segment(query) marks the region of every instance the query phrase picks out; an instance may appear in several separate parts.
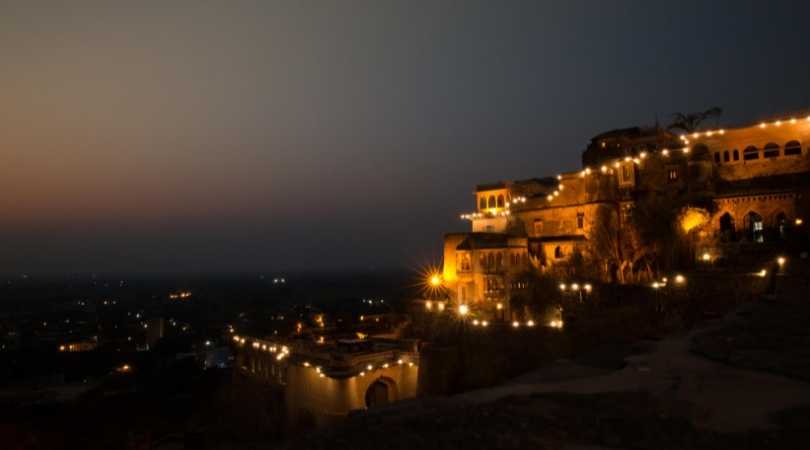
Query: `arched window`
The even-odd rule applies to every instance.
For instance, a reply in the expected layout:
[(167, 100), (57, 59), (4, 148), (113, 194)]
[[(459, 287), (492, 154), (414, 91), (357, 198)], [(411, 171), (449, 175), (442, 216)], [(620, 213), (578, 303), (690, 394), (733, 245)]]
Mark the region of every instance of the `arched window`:
[(490, 252), (487, 256), (487, 265), (489, 268), (493, 268), (495, 264), (495, 259), (493, 254), (491, 253)]
[(494, 196), (490, 196), (488, 202), (488, 207), (491, 208), (495, 208), (496, 206), (496, 201)]
[(736, 240), (736, 235), (734, 223), (734, 219), (729, 212), (727, 212), (721, 216), (719, 221), (720, 227), (721, 240), (727, 242), (731, 242)]
[(503, 265), (503, 256), (502, 252), (498, 252), (496, 256), (496, 268), (500, 269)]
[(749, 146), (747, 147), (746, 147), (743, 153), (743, 159), (747, 161), (750, 160), (754, 160), (759, 159), (759, 152), (756, 146)]
[(747, 236), (750, 241), (760, 243), (764, 242), (764, 226), (762, 218), (760, 215), (752, 211), (747, 214), (745, 218), (746, 224), (746, 230)]
[(730, 160), (730, 155), (728, 150), (725, 150), (723, 154), (723, 161), (725, 162), (729, 162)]
[(479, 201), (479, 209), (482, 210), (486, 209), (487, 207), (487, 202), (486, 198), (482, 196)]
[(498, 195), (497, 200), (497, 207), (500, 208), (504, 208), (505, 206), (505, 200), (503, 195)]
[(734, 161), (738, 161), (739, 159), (739, 151), (736, 149), (734, 149), (733, 152), (733, 159)]
[(560, 246), (556, 246), (554, 250), (554, 257), (557, 259), (563, 258), (564, 256), (564, 254), (562, 249)]
[(785, 144), (784, 155), (801, 155), (802, 151), (801, 148), (801, 144), (797, 141), (793, 140)]
[(774, 158), (779, 156), (780, 152), (779, 146), (777, 144), (773, 143), (769, 143), (765, 145), (763, 154), (764, 158)]

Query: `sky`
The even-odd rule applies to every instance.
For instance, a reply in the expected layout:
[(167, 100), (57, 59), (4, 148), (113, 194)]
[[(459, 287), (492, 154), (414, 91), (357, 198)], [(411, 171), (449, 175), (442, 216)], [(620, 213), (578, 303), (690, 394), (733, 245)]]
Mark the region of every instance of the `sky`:
[(440, 261), (443, 233), (468, 229), (458, 214), (474, 210), (473, 187), (478, 183), (551, 175), (580, 167), (580, 155), (591, 136), (609, 129), (667, 121), (672, 114), (722, 106), (724, 126), (747, 123), (766, 116), (810, 108), (810, 6), (807, 2), (703, 1), (336, 1), (55, 2), (0, 2), (0, 273), (145, 272), (231, 272), (416, 268)]

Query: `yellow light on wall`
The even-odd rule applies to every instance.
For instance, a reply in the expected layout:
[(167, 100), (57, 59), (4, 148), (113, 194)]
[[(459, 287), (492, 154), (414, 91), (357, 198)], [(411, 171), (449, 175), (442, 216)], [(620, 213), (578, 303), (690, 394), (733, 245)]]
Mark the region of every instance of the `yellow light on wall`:
[(777, 262), (780, 268), (781, 268), (785, 265), (786, 261), (787, 261), (785, 257), (781, 256), (780, 255), (777, 259)]
[(459, 315), (463, 316), (462, 317), (467, 315), (469, 311), (469, 309), (467, 305), (461, 304), (463, 305), (459, 305), (458, 310)]
[(499, 302), (498, 304), (497, 302), (496, 309), (498, 310), (502, 310), (503, 308), (503, 304)]
[(704, 252), (702, 256), (702, 260), (705, 262), (710, 262), (711, 260), (711, 254), (708, 252)]
[(485, 320), (481, 322), (481, 324), (483, 327), (487, 327), (489, 325), (488, 321)]

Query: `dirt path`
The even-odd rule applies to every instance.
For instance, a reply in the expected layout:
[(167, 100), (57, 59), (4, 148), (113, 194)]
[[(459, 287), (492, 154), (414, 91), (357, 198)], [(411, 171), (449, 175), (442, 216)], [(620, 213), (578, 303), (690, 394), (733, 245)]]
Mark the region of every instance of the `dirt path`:
[[(686, 418), (697, 426), (723, 432), (738, 432), (772, 427), (769, 415), (784, 409), (810, 403), (810, 384), (776, 375), (725, 366), (689, 352), (690, 340), (694, 335), (708, 330), (704, 328), (687, 335), (668, 338), (658, 342), (650, 353), (626, 358), (627, 366), (621, 370), (606, 373), (590, 368), (566, 362), (528, 374), (509, 384), (470, 392), (453, 397), (456, 402), (473, 404), (491, 402), (507, 396), (552, 393), (594, 394), (612, 392), (645, 391), (662, 400), (672, 416)], [(737, 314), (730, 314), (727, 318), (713, 323), (712, 328), (737, 319)], [(560, 381), (525, 382), (520, 380), (556, 379)], [(568, 379), (559, 380), (561, 373)]]

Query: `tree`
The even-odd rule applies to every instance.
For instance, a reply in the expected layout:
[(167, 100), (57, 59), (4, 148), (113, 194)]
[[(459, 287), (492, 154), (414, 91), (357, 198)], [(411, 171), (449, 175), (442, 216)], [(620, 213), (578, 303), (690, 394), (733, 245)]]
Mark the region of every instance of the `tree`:
[(697, 130), (700, 125), (709, 118), (721, 116), (723, 111), (722, 108), (716, 106), (701, 112), (685, 113), (673, 113), (673, 122), (666, 128), (669, 130), (681, 130), (687, 133), (691, 133)]

